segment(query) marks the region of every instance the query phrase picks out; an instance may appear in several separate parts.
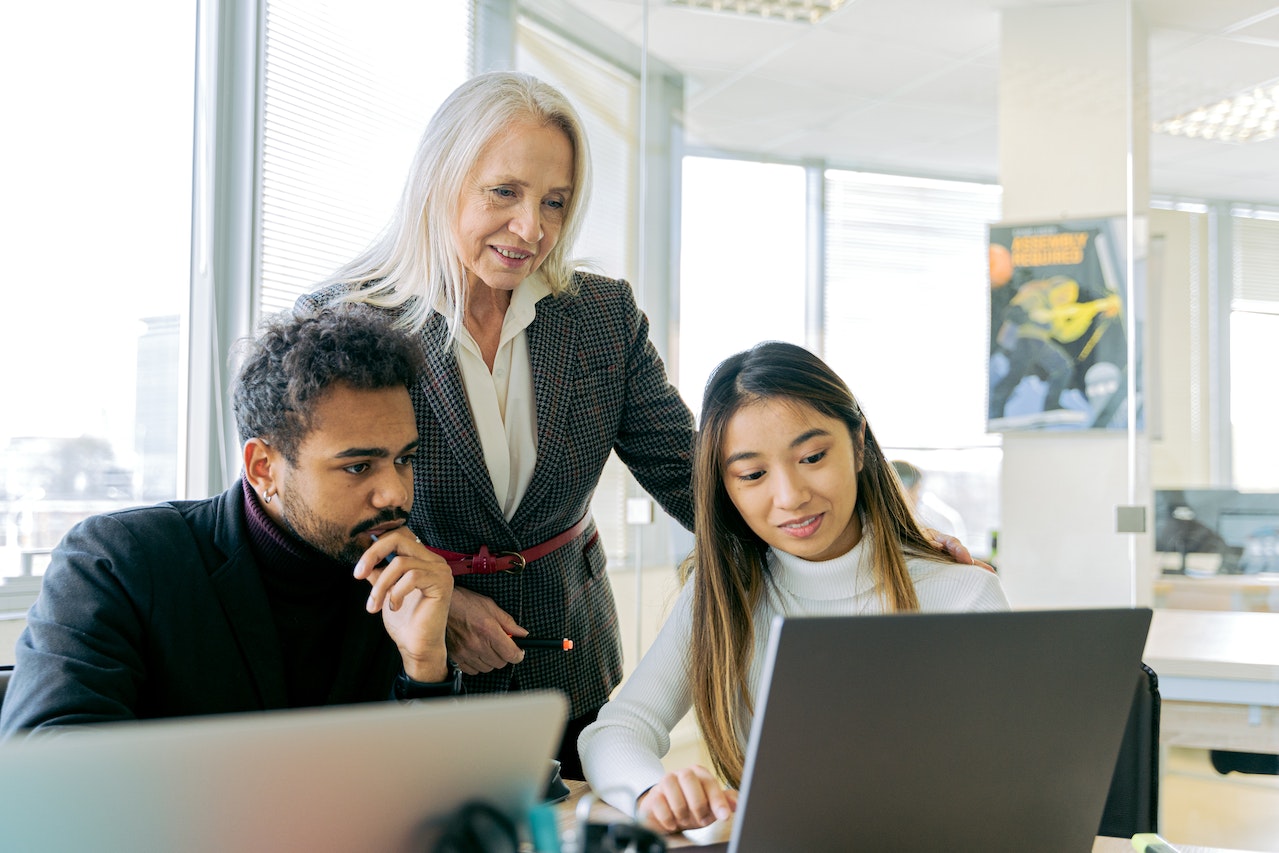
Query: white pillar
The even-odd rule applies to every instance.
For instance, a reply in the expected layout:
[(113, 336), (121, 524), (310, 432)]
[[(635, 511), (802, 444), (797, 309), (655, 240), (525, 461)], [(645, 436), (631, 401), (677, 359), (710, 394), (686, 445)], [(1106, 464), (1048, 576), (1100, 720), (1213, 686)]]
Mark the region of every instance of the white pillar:
[[(1149, 203), (1146, 34), (1129, 0), (1099, 0), (1077, 5), (1006, 8), (1002, 14), (1000, 98), (1000, 172), (1005, 223), (1025, 223), (1145, 213)], [(1149, 442), (1144, 433), (1080, 432), (1005, 433), (998, 565), (1007, 591), (1015, 607), (1125, 606), (1150, 601), (1149, 536), (1117, 533), (1116, 507), (1149, 502)]]

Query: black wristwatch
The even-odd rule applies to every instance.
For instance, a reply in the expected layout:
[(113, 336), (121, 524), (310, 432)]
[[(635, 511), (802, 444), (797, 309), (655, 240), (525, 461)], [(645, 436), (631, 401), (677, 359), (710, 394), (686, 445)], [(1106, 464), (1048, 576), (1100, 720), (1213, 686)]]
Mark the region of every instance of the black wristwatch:
[(463, 693), (462, 680), (462, 672), (459, 666), (451, 659), (447, 661), (451, 674), (447, 680), (439, 682), (421, 682), (410, 679), (402, 668), (393, 681), (393, 697), (398, 700), (408, 700), (459, 695)]

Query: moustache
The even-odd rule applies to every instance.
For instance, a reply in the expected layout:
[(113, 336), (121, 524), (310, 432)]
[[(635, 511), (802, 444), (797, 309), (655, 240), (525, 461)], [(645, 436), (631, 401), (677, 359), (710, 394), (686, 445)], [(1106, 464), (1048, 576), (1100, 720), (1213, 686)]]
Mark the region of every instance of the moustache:
[(399, 507), (383, 509), (374, 517), (361, 522), (354, 527), (349, 534), (352, 538), (382, 524), (399, 520), (407, 521), (410, 513)]

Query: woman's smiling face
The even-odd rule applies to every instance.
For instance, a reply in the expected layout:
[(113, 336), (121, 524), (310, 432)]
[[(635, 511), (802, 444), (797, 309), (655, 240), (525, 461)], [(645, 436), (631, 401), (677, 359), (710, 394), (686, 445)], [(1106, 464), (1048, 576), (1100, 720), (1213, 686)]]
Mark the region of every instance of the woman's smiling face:
[(811, 561), (829, 560), (849, 552), (861, 539), (861, 523), (856, 511), (857, 475), (861, 465), (860, 450), (844, 421), (821, 414), (805, 403), (787, 399), (763, 399), (744, 406), (733, 415), (726, 429), (720, 468), (727, 493), (749, 528), (771, 547)]
[(459, 200), (454, 234), (458, 256), (467, 272), (469, 287), (480, 285), (509, 292), (539, 267), (558, 242), (566, 208), (573, 190), (573, 150), (568, 136), (559, 128), (519, 120), (489, 141), (465, 180)]

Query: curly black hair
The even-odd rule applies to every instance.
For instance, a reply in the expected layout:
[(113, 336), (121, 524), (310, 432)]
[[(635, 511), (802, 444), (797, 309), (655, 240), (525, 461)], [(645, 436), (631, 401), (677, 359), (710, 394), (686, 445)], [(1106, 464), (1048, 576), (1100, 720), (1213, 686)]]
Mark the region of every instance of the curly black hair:
[(241, 443), (258, 436), (270, 441), (292, 465), (296, 463), (296, 452), (311, 429), (315, 403), (333, 386), (341, 383), (357, 390), (377, 390), (398, 386), (408, 387), (417, 379), (424, 365), (421, 344), (412, 334), (396, 328), (392, 316), (387, 312), (359, 304), (340, 303), (318, 309), (282, 313), (266, 320), (259, 337), (248, 343), (233, 389), (233, 406)]

